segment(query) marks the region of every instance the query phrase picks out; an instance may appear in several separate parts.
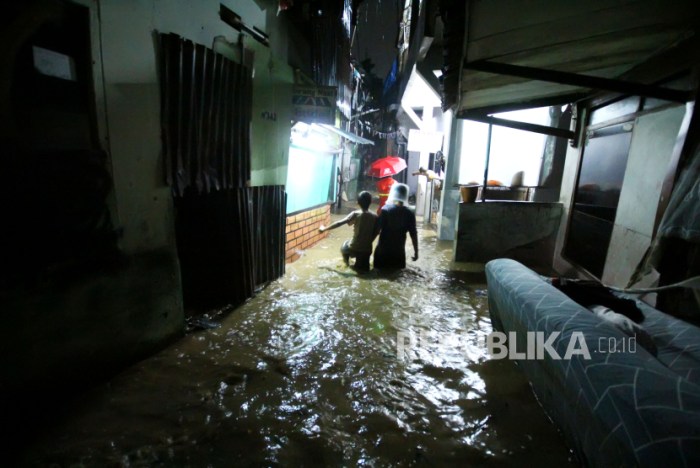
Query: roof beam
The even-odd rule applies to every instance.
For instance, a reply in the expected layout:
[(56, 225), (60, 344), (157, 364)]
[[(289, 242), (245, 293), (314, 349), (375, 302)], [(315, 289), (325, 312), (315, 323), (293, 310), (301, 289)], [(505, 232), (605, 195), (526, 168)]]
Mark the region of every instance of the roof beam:
[(472, 112), (478, 114), (494, 114), (519, 110), (543, 107), (550, 107), (556, 105), (567, 105), (578, 101), (586, 97), (587, 93), (579, 92), (569, 94), (517, 101), (501, 104), (497, 104), (473, 108), (466, 108), (457, 114), (457, 118), (461, 118), (460, 114), (464, 112)]
[[(620, 78), (627, 79), (633, 79), (650, 83), (655, 83), (666, 81), (685, 72), (689, 72), (692, 68), (700, 63), (700, 39), (697, 35), (693, 35), (660, 54), (654, 56), (624, 73)], [(597, 107), (610, 101), (611, 97), (607, 94), (602, 93), (590, 97), (588, 104), (592, 107)]]
[(568, 85), (617, 92), (632, 95), (642, 96), (683, 103), (692, 99), (689, 92), (676, 90), (626, 81), (598, 77), (587, 75), (522, 66), (482, 60), (480, 61), (468, 62), (463, 65), (465, 69), (475, 70), (489, 73), (513, 76), (534, 80), (552, 82)]
[(489, 124), (502, 126), (537, 133), (570, 139), (574, 139), (575, 133), (570, 130), (535, 124), (494, 117), (479, 113), (471, 112), (463, 112), (458, 115), (459, 118), (476, 121)]

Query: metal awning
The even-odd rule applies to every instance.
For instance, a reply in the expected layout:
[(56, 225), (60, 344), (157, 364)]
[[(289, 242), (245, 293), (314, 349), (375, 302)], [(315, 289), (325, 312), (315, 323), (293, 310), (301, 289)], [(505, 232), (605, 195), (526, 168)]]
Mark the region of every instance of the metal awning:
[[(688, 67), (689, 61), (697, 60), (700, 42), (697, 38), (700, 11), (695, 0), (589, 0), (578, 2), (555, 0), (470, 0), (452, 3), (455, 13), (443, 18), (450, 32), (462, 34), (462, 39), (445, 45), (445, 93), (443, 97), (443, 109), (454, 109), (459, 117), (478, 114), (482, 115), (519, 108), (544, 106), (572, 102), (599, 90), (682, 102), (691, 98), (685, 90), (673, 90), (656, 85), (660, 76), (669, 77)], [(675, 60), (658, 61), (658, 57), (675, 57)]]
[(367, 144), (374, 145), (374, 142), (368, 139), (359, 136), (355, 134), (341, 129), (328, 124), (319, 124), (316, 123), (312, 124), (312, 128), (320, 128), (330, 132), (334, 133), (355, 143), (360, 144)]

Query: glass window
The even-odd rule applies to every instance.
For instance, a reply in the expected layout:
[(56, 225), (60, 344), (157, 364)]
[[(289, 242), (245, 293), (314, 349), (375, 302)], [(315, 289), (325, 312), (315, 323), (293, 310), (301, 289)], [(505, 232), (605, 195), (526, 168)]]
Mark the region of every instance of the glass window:
[(479, 184), (483, 183), (486, 156), (488, 133), (488, 124), (467, 120), (462, 120), (462, 127), (460, 157), (460, 166), (459, 183), (464, 184), (475, 183)]
[(539, 107), (541, 108), (524, 109), (493, 114), (493, 116), (499, 118), (540, 125), (548, 125), (550, 120), (549, 107)]
[(491, 153), (489, 163), (489, 179), (499, 181), (508, 187), (517, 173), (522, 172), (522, 186), (538, 186), (539, 177), (546, 138), (544, 134), (514, 129), (494, 125), (492, 134)]
[[(678, 78), (659, 84), (660, 87), (672, 89), (689, 91), (693, 89), (693, 87), (690, 76), (686, 74)], [(643, 103), (643, 110), (648, 110), (671, 104), (674, 102), (653, 98), (644, 98)]]
[(639, 110), (640, 104), (640, 97), (636, 96), (632, 96), (610, 104), (592, 111), (590, 119), (590, 125), (594, 125), (608, 121), (616, 118), (635, 113)]
[(330, 202), (334, 200), (335, 184), (335, 155), (328, 153), (314, 151), (292, 145), (290, 146), (286, 189), (287, 195), (287, 214), (294, 213)]
[[(489, 164), (489, 179), (497, 180), (506, 186), (511, 185), (512, 178), (519, 172), (523, 173), (522, 186), (538, 186), (546, 135), (495, 125), (492, 130)], [(488, 138), (488, 124), (466, 120), (462, 124), (462, 139), (459, 184), (476, 183), (483, 184)], [(495, 117), (542, 125), (549, 125), (550, 121), (549, 108), (537, 108), (494, 114)]]
[(579, 175), (564, 253), (567, 257), (598, 277), (602, 275), (625, 173), (631, 138), (631, 125), (626, 124), (607, 128), (587, 139), (583, 154)]

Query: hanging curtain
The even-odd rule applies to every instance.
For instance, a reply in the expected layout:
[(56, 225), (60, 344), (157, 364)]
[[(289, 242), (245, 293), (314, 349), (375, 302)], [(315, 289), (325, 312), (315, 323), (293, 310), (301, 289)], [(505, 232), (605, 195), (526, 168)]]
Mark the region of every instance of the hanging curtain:
[[(700, 274), (700, 112), (700, 108), (688, 103), (688, 115), (692, 115), (687, 129), (682, 130), (686, 135), (681, 154), (681, 170), (676, 182), (653, 241), (628, 282), (628, 287), (634, 286), (654, 270), (659, 274), (658, 284), (662, 286), (678, 282)], [(656, 307), (676, 317), (700, 326), (700, 291), (689, 289), (674, 289), (658, 293)]]
[(695, 151), (688, 165), (682, 172), (676, 184), (658, 230), (657, 237), (673, 237), (700, 244), (700, 146)]
[(687, 137), (682, 150), (687, 155), (680, 163), (683, 167), (674, 185), (668, 204), (665, 209), (655, 236), (641, 261), (637, 266), (628, 283), (628, 287), (635, 285), (653, 270), (658, 267), (666, 253), (666, 249), (669, 239), (676, 239), (700, 245), (700, 143), (697, 136), (700, 132), (700, 108), (694, 106), (686, 111), (692, 116), (689, 128), (685, 130)]

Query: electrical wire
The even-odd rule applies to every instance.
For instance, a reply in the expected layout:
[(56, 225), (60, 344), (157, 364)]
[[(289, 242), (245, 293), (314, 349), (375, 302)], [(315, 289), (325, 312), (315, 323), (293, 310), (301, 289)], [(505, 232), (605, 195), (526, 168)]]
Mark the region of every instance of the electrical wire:
[(630, 288), (628, 289), (604, 285), (608, 288), (614, 291), (631, 294), (644, 294), (658, 292), (680, 287), (700, 290), (700, 276), (695, 276), (679, 282), (667, 285), (647, 288)]

